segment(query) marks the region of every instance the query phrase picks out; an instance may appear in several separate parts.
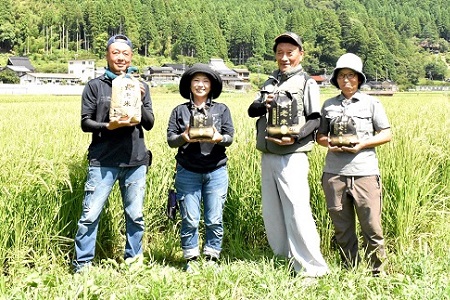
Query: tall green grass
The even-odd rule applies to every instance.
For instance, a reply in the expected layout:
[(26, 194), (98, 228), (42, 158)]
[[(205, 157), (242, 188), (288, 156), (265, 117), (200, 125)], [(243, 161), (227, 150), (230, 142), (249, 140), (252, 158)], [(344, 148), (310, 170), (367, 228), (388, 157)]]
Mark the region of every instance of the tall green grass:
[(392, 142), (385, 146), (380, 148), (381, 163), (384, 186), (384, 209), (383, 218), (386, 232), (397, 253), (401, 254), (420, 249), (432, 257), (436, 255), (438, 257), (449, 258), (448, 250), (446, 245), (450, 245), (450, 233), (448, 235), (450, 171), (449, 167), (450, 155), (449, 131), (450, 127), (450, 103), (449, 94), (427, 94), (403, 95), (399, 94), (394, 101), (386, 101), (385, 105), (392, 123), (394, 137)]
[[(219, 100), (230, 107), (236, 131), (235, 140), (227, 151), (229, 158), (230, 187), (224, 215), (225, 230), (222, 272), (218, 274), (205, 269), (200, 277), (188, 277), (180, 269), (183, 262), (178, 237), (179, 221), (171, 222), (163, 215), (167, 192), (172, 184), (176, 149), (170, 149), (166, 142), (166, 131), (169, 114), (174, 106), (184, 101), (179, 95), (152, 92), (156, 121), (154, 129), (145, 136), (147, 144), (154, 154), (153, 164), (149, 172), (145, 211), (146, 232), (145, 241), (147, 267), (137, 273), (123, 268), (124, 227), (120, 194), (115, 187), (101, 219), (97, 247), (98, 266), (87, 276), (72, 277), (69, 266), (73, 255), (73, 238), (81, 208), (86, 170), (86, 152), (91, 137), (80, 129), (80, 98), (48, 96), (0, 96), (0, 125), (2, 152), (0, 161), (0, 299), (70, 299), (74, 298), (91, 299), (206, 299), (362, 299), (388, 299), (392, 298), (433, 299), (450, 298), (448, 275), (450, 271), (450, 259), (447, 248), (450, 243), (449, 205), (450, 189), (449, 130), (450, 100), (448, 94), (399, 94), (382, 100), (391, 122), (394, 136), (392, 142), (378, 148), (384, 186), (383, 221), (389, 255), (388, 271), (393, 275), (376, 281), (365, 274), (363, 269), (352, 272), (340, 270), (336, 252), (329, 246), (333, 230), (327, 213), (320, 180), (326, 148), (317, 146), (310, 155), (311, 204), (322, 241), (322, 249), (334, 272), (313, 286), (304, 286), (301, 278), (289, 278), (286, 262), (273, 257), (266, 240), (261, 212), (260, 189), (260, 155), (255, 148), (255, 120), (247, 117), (247, 109), (253, 98), (253, 94), (223, 93)], [(334, 95), (324, 93), (322, 100)]]

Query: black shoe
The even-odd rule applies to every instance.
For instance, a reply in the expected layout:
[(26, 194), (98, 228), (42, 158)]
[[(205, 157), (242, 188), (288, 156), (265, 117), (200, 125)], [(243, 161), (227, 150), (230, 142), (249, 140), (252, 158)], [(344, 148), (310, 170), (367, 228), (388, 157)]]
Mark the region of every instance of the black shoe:
[(218, 260), (218, 258), (210, 255), (205, 255), (204, 257), (206, 261), (217, 262)]
[(197, 257), (193, 257), (186, 260), (186, 263), (183, 269), (185, 272), (193, 274), (198, 274), (199, 272), (200, 267), (199, 263), (197, 259), (198, 259)]

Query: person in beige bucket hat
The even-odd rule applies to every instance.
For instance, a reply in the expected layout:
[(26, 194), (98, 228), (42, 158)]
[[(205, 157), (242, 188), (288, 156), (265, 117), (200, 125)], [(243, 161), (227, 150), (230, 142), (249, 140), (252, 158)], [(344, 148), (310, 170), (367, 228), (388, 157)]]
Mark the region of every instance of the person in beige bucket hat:
[[(363, 249), (373, 275), (378, 276), (382, 274), (386, 256), (382, 226), (381, 227), (382, 189), (378, 160), (375, 148), (390, 141), (392, 137), (389, 121), (381, 103), (377, 98), (360, 92), (359, 88), (366, 80), (361, 59), (353, 53), (346, 53), (338, 59), (330, 82), (340, 90), (340, 94), (325, 101), (321, 111), (321, 120), (317, 137), (317, 142), (328, 149), (323, 170), (322, 185), (327, 203), (327, 208), (335, 229), (334, 239), (338, 246), (344, 266), (350, 268), (354, 267), (361, 261), (358, 252), (358, 238), (356, 232), (356, 215), (360, 224), (363, 241)], [(345, 128), (352, 128), (351, 139), (347, 139)]]
[(337, 75), (340, 70), (345, 68), (350, 69), (357, 73), (359, 77), (359, 81), (358, 88), (360, 88), (362, 84), (366, 83), (366, 77), (362, 70), (363, 68), (363, 64), (361, 58), (356, 55), (352, 53), (346, 53), (339, 58), (333, 71), (332, 76), (330, 80), (330, 83), (334, 85), (335, 87), (339, 88), (339, 86), (337, 80)]

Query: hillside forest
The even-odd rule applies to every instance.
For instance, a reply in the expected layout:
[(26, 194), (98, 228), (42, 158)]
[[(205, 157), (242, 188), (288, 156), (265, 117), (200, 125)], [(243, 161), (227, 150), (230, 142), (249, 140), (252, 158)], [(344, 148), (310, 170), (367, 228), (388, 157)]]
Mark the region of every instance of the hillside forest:
[(416, 85), (421, 79), (444, 81), (448, 76), (450, 29), (450, 0), (325, 0), (321, 1), (303, 0), (188, 0), (38, 0), (0, 0), (0, 52), (4, 55), (28, 56), (41, 73), (50, 65), (53, 71), (68, 67), (67, 63), (59, 65), (55, 62), (86, 58), (103, 59), (108, 36), (118, 33), (126, 34), (133, 41), (135, 53), (139, 54), (141, 64), (163, 62), (183, 63), (208, 62), (211, 57), (223, 58), (226, 63), (233, 66), (246, 66), (251, 72), (268, 73), (275, 67), (272, 48), (274, 37), (285, 31), (293, 31), (302, 36), (305, 50), (305, 60), (302, 64), (310, 74), (330, 74), (339, 56), (346, 52), (352, 52), (361, 56), (364, 62), (364, 71), (370, 80), (392, 80), (404, 87)]

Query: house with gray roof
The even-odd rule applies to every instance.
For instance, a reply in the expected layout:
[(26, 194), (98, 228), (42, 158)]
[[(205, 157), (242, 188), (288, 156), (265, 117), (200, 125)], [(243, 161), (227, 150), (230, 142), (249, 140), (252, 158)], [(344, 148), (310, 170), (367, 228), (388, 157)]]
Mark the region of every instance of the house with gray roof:
[(218, 72), (222, 79), (224, 85), (233, 87), (242, 85), (243, 80), (236, 71), (232, 70), (226, 66), (223, 60), (224, 59), (216, 58), (211, 58), (209, 64), (210, 67), (217, 72)]
[(151, 67), (147, 67), (144, 71), (143, 77), (146, 81), (150, 81), (152, 86), (162, 85), (169, 84), (175, 84), (179, 82), (181, 75), (175, 73), (174, 69), (172, 67), (164, 66), (165, 67), (149, 66)]
[(188, 67), (187, 68), (186, 64), (180, 64), (170, 63), (166, 63), (161, 66), (163, 67), (171, 67), (173, 69), (173, 73), (181, 77), (182, 75)]
[(31, 63), (28, 57), (23, 57), (13, 56), (8, 58), (7, 67), (14, 71), (16, 70), (20, 72), (34, 72), (35, 70), (34, 66)]

